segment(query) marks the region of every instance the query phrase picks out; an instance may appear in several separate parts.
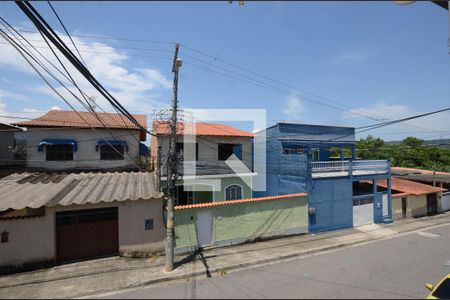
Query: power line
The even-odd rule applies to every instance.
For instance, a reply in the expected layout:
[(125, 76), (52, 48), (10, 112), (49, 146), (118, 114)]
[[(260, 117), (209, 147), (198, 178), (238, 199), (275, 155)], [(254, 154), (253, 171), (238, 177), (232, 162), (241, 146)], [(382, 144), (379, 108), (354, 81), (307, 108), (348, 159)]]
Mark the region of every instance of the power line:
[[(142, 39), (134, 39), (118, 37), (108, 37), (96, 35), (86, 35), (72, 34), (72, 36), (86, 38), (100, 39), (111, 40), (123, 41), (132, 42), (154, 43), (160, 44), (164, 44), (175, 45), (176, 43), (177, 42), (163, 41), (152, 40)], [(23, 32), (33, 33), (37, 33), (37, 31), (27, 30), (21, 29), (23, 30), (19, 30)]]
[[(92, 129), (97, 132), (95, 128), (94, 128), (80, 115), (78, 111), (76, 111), (72, 105), (58, 92), (54, 88), (50, 83), (40, 72), (28, 59), (21, 51), (22, 51), (32, 58), (35, 62), (56, 80), (64, 87), (68, 90), (62, 82), (58, 79), (46, 68), (32, 55), (26, 50), (19, 45), (13, 40), (9, 37), (7, 33), (0, 29), (0, 33), (5, 39), (11, 43), (11, 44), (19, 53), (47, 84), (62, 100), (66, 102), (88, 126)], [(104, 139), (114, 151), (116, 151), (119, 155), (123, 156), (123, 154), (121, 153), (104, 138)], [(81, 100), (69, 90), (69, 91), (81, 104)], [(133, 162), (133, 163), (138, 169), (142, 170), (137, 164)]]

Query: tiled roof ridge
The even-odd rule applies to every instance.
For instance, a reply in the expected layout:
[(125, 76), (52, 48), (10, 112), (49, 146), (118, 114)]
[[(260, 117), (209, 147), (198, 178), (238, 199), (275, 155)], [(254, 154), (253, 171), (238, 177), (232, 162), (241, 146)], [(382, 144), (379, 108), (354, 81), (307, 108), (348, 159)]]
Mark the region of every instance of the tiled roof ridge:
[(298, 197), (307, 196), (307, 193), (295, 193), (293, 194), (279, 195), (275, 196), (271, 196), (252, 198), (243, 199), (237, 200), (233, 200), (214, 202), (202, 203), (186, 205), (179, 205), (174, 207), (175, 210), (187, 209), (198, 208), (211, 207), (215, 206), (228, 205), (243, 203), (256, 202), (282, 199)]

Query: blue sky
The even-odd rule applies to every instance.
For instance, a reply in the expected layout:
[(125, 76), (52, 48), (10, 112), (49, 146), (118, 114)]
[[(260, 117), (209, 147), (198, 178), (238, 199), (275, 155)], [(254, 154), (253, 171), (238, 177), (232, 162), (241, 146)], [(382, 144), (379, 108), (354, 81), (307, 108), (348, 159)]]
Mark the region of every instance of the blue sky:
[[(433, 3), (419, 2), (404, 6), (389, 2), (246, 2), (242, 8), (236, 3), (217, 2), (55, 2), (53, 5), (74, 37), (89, 68), (117, 97), (131, 112), (148, 114), (170, 104), (171, 92), (173, 44), (152, 42), (181, 42), (180, 58), (185, 62), (180, 71), (179, 98), (181, 107), (201, 109), (219, 108), (236, 109), (250, 108), (267, 109), (267, 124), (279, 121), (351, 126), (357, 127), (374, 123), (374, 120), (320, 105), (310, 100), (323, 102), (360, 114), (394, 119), (447, 107), (450, 102), (450, 57), (447, 42), (449, 35), (449, 13)], [(0, 115), (34, 116), (53, 107), (69, 109), (24, 62), (14, 50), (2, 40), (0, 49)], [(427, 138), (450, 138), (450, 113), (445, 113), (369, 132), (388, 140), (400, 139), (412, 135)], [(13, 2), (1, 2), (0, 15), (17, 28), (28, 30), (36, 30)], [(209, 71), (204, 68), (235, 76), (237, 73), (277, 87), (278, 92)], [(47, 3), (32, 3), (58, 32), (63, 32)], [(221, 59), (288, 85), (281, 85), (223, 63)], [(83, 37), (92, 36), (147, 40), (139, 42)], [(305, 91), (336, 102), (331, 103), (300, 91)], [(221, 60), (213, 59), (187, 47), (197, 49)], [(97, 102), (107, 110), (111, 110), (99, 96)], [(39, 39), (38, 34), (26, 33), (29, 39)], [(89, 93), (89, 85), (81, 84)], [(203, 60), (214, 65), (206, 64), (195, 59)], [(35, 45), (45, 46), (38, 40)], [(217, 68), (225, 68), (235, 74)]]

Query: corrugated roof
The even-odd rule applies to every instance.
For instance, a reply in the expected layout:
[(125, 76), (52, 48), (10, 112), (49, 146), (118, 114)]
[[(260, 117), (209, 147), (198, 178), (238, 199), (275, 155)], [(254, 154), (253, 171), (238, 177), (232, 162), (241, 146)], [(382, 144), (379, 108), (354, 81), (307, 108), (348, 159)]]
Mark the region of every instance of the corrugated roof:
[[(254, 134), (234, 127), (223, 124), (207, 123), (192, 123), (193, 126), (195, 126), (195, 135), (200, 136), (212, 136), (245, 137), (254, 137)], [(157, 135), (168, 135), (170, 132), (169, 122), (162, 122), (154, 121), (153, 124), (153, 132)], [(185, 129), (185, 123), (182, 122), (178, 122), (177, 125), (177, 135), (183, 135)], [(187, 124), (191, 124), (191, 123), (186, 123)]]
[[(422, 195), (426, 194), (439, 192), (446, 191), (445, 189), (411, 181), (392, 177), (391, 180), (391, 190), (395, 190), (400, 192), (404, 194), (417, 195)], [(377, 180), (377, 185), (387, 189), (387, 180)]]
[(289, 198), (307, 196), (307, 194), (305, 193), (294, 193), (296, 194), (291, 194), (272, 196), (253, 198), (244, 199), (214, 202), (203, 203), (187, 205), (182, 205), (174, 207), (175, 210), (185, 209), (200, 208), (218, 206), (225, 205), (229, 205), (242, 203), (255, 202), (273, 200), (287, 199)]
[[(124, 129), (140, 129), (123, 115), (115, 113), (97, 113), (98, 119), (94, 113), (81, 111), (51, 110), (43, 116), (42, 116), (32, 120), (15, 123), (14, 125), (22, 127), (65, 127), (88, 128), (91, 126), (95, 128), (104, 128), (103, 123), (109, 128)], [(140, 125), (147, 129), (147, 115), (133, 115)]]
[(160, 198), (164, 196), (157, 188), (157, 182), (155, 173), (139, 172), (109, 172), (105, 173), (90, 172), (86, 173), (54, 173), (50, 174), (46, 173), (16, 173), (0, 179), (0, 211), (11, 209), (22, 209), (26, 207), (35, 208), (46, 206), (50, 207), (59, 205), (66, 206), (74, 204), (92, 204), (101, 202), (124, 201), (130, 200), (132, 201), (141, 199), (146, 200), (154, 198)]

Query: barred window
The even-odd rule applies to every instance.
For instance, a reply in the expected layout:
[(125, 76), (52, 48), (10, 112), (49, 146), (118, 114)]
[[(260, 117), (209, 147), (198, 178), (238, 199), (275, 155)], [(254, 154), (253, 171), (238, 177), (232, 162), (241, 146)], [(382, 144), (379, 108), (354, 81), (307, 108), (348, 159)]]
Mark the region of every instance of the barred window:
[(232, 186), (228, 186), (225, 190), (225, 200), (235, 200), (242, 199), (242, 187), (238, 185), (230, 185)]
[(69, 144), (58, 144), (54, 145), (46, 145), (46, 160), (49, 161), (64, 161), (73, 160), (73, 145)]
[(124, 146), (122, 145), (103, 145), (101, 146), (100, 147), (100, 159), (103, 160), (124, 160)]

